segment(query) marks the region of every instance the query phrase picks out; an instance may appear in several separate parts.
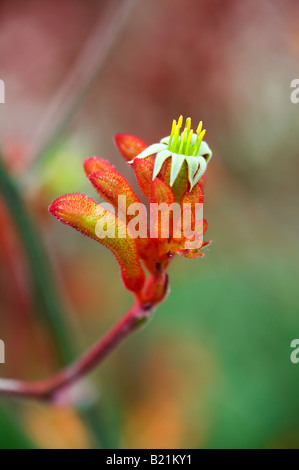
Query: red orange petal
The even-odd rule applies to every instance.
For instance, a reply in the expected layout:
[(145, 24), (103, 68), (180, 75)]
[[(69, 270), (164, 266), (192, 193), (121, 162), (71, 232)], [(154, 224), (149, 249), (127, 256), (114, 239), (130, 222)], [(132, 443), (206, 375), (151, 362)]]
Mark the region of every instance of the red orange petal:
[[(126, 288), (132, 291), (139, 291), (144, 284), (145, 276), (139, 261), (135, 240), (131, 238), (124, 223), (116, 216), (103, 208), (93, 200), (85, 195), (77, 194), (68, 194), (53, 201), (49, 208), (50, 213), (64, 223), (73, 227), (85, 235), (97, 241), (112, 251), (120, 265), (122, 278)], [(104, 238), (99, 238), (99, 227), (98, 222), (102, 228), (103, 224), (109, 227), (115, 227), (115, 237), (110, 229), (109, 235)]]

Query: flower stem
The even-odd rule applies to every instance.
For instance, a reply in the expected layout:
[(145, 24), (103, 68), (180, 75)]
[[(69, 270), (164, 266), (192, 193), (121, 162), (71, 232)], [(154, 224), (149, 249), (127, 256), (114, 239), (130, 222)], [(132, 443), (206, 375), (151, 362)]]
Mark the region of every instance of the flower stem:
[(47, 379), (33, 382), (29, 382), (10, 379), (0, 379), (0, 395), (3, 396), (17, 397), (29, 399), (34, 399), (46, 401), (55, 401), (61, 391), (84, 377), (89, 372), (102, 362), (109, 354), (113, 352), (120, 343), (128, 336), (141, 326), (149, 318), (155, 307), (154, 303), (150, 303), (144, 304), (136, 303), (116, 324), (103, 338), (72, 364), (56, 374)]

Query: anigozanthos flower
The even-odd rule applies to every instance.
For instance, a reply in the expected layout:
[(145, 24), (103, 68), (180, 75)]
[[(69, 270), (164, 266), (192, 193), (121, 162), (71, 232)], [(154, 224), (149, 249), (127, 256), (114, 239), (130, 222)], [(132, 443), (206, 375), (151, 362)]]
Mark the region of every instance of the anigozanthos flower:
[[(61, 221), (93, 239), (113, 252), (120, 266), (122, 279), (126, 288), (132, 292), (143, 303), (150, 302), (156, 304), (162, 301), (166, 294), (168, 282), (167, 269), (176, 254), (190, 259), (203, 256), (202, 249), (209, 245), (202, 239), (207, 227), (206, 219), (197, 218), (197, 206), (203, 204), (203, 176), (212, 153), (207, 144), (202, 140), (205, 132), (200, 123), (195, 134), (191, 128), (191, 119), (187, 118), (184, 130), (180, 132), (184, 118), (180, 117), (178, 122), (174, 121), (170, 136), (162, 139), (160, 143), (149, 146), (141, 139), (133, 135), (119, 134), (114, 138), (121, 153), (134, 169), (138, 185), (148, 200), (148, 204), (142, 204), (130, 184), (109, 161), (96, 157), (87, 158), (84, 163), (85, 173), (101, 198), (112, 206), (113, 210), (106, 209), (87, 196), (79, 194), (68, 194), (53, 201), (49, 208), (50, 212)], [(147, 213), (150, 217), (153, 206), (157, 208), (157, 217), (152, 225), (147, 226)], [(114, 227), (112, 237), (106, 235), (109, 230), (103, 227)], [(103, 237), (98, 230), (99, 226), (103, 228)], [(184, 225), (184, 220), (188, 222), (186, 231)], [(166, 236), (163, 228), (169, 228)], [(145, 276), (144, 267), (150, 275)], [(125, 203), (120, 205), (119, 201), (124, 199)]]
[[(202, 122), (200, 122), (195, 134), (191, 128), (191, 118), (186, 118), (185, 129), (181, 132), (183, 121), (183, 116), (180, 116), (177, 123), (175, 119), (173, 122), (170, 136), (161, 139), (160, 143), (156, 143), (151, 145), (138, 154), (135, 158), (146, 158), (154, 154), (156, 154), (152, 179), (154, 180), (160, 172), (165, 161), (171, 157), (170, 186), (172, 186), (177, 178), (184, 162), (186, 160), (188, 171), (188, 178), (190, 185), (190, 191), (196, 184), (205, 172), (209, 161), (212, 156), (212, 152), (207, 143), (203, 139), (206, 131), (202, 129)], [(132, 159), (129, 163), (133, 163)]]

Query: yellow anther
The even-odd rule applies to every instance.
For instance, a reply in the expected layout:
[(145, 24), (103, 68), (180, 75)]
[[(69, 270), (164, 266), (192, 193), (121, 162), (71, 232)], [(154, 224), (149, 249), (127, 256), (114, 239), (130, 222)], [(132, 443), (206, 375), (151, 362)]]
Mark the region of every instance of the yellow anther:
[(182, 125), (183, 121), (183, 116), (181, 115), (178, 120), (177, 127), (180, 129)]
[(200, 143), (201, 143), (206, 132), (206, 130), (203, 130), (200, 134), (198, 139)]
[(191, 142), (193, 133), (193, 130), (191, 129), (187, 138), (187, 140), (185, 149), (185, 153), (187, 156), (190, 148), (190, 146)]
[(169, 140), (169, 145), (170, 147), (171, 143), (176, 127), (176, 120), (173, 120), (171, 132)]
[(181, 139), (181, 140), (178, 152), (179, 154), (182, 153), (185, 141), (186, 141), (186, 138), (188, 130), (189, 129), (185, 128), (182, 134)]
[(191, 126), (191, 119), (189, 116), (186, 120), (185, 127), (187, 130), (190, 130)]
[(171, 147), (173, 151), (176, 151), (177, 144), (179, 143), (179, 135), (180, 129), (177, 125), (175, 130), (173, 140), (172, 145)]
[(176, 128), (176, 124), (177, 124), (175, 119), (174, 119), (172, 124), (171, 135), (172, 137), (174, 133), (174, 132)]
[(202, 127), (202, 121), (200, 121), (200, 123), (198, 125), (196, 132), (198, 135), (201, 131)]
[(196, 142), (194, 147), (193, 154), (193, 155), (197, 155), (197, 154), (199, 151), (202, 140), (206, 132), (206, 130), (204, 130), (199, 134), (198, 134)]

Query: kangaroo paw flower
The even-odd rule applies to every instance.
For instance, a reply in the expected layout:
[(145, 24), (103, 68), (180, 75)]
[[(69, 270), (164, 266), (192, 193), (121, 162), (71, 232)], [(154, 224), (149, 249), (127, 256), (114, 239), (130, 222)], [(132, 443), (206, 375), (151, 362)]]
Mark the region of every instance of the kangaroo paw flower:
[[(164, 138), (158, 143), (149, 146), (140, 138), (126, 134), (118, 134), (114, 139), (121, 153), (135, 171), (137, 181), (143, 193), (148, 199), (148, 206), (142, 203), (128, 182), (109, 161), (98, 157), (90, 157), (84, 161), (84, 171), (99, 195), (112, 206), (109, 211), (87, 196), (78, 194), (65, 195), (53, 201), (49, 209), (51, 213), (61, 221), (102, 244), (112, 251), (120, 265), (122, 278), (126, 288), (136, 293), (140, 302), (144, 300), (157, 302), (166, 295), (168, 282), (166, 271), (175, 254), (185, 257), (192, 258), (203, 256), (202, 249), (209, 244), (202, 239), (208, 225), (200, 212), (204, 200), (203, 185), (207, 164), (212, 155), (210, 148), (203, 140), (204, 133), (201, 122), (194, 134), (191, 128), (191, 118), (187, 119), (182, 132), (183, 116), (173, 123), (170, 136)], [(149, 278), (145, 283), (145, 276), (141, 262), (149, 273)]]
[(92, 199), (84, 195), (78, 194), (68, 194), (53, 201), (49, 208), (50, 213), (63, 223), (71, 226), (85, 235), (95, 240), (112, 251), (120, 265), (123, 282), (128, 290), (135, 291), (139, 291), (144, 284), (145, 276), (139, 261), (135, 240), (129, 235), (126, 225), (113, 214), (103, 208)]

